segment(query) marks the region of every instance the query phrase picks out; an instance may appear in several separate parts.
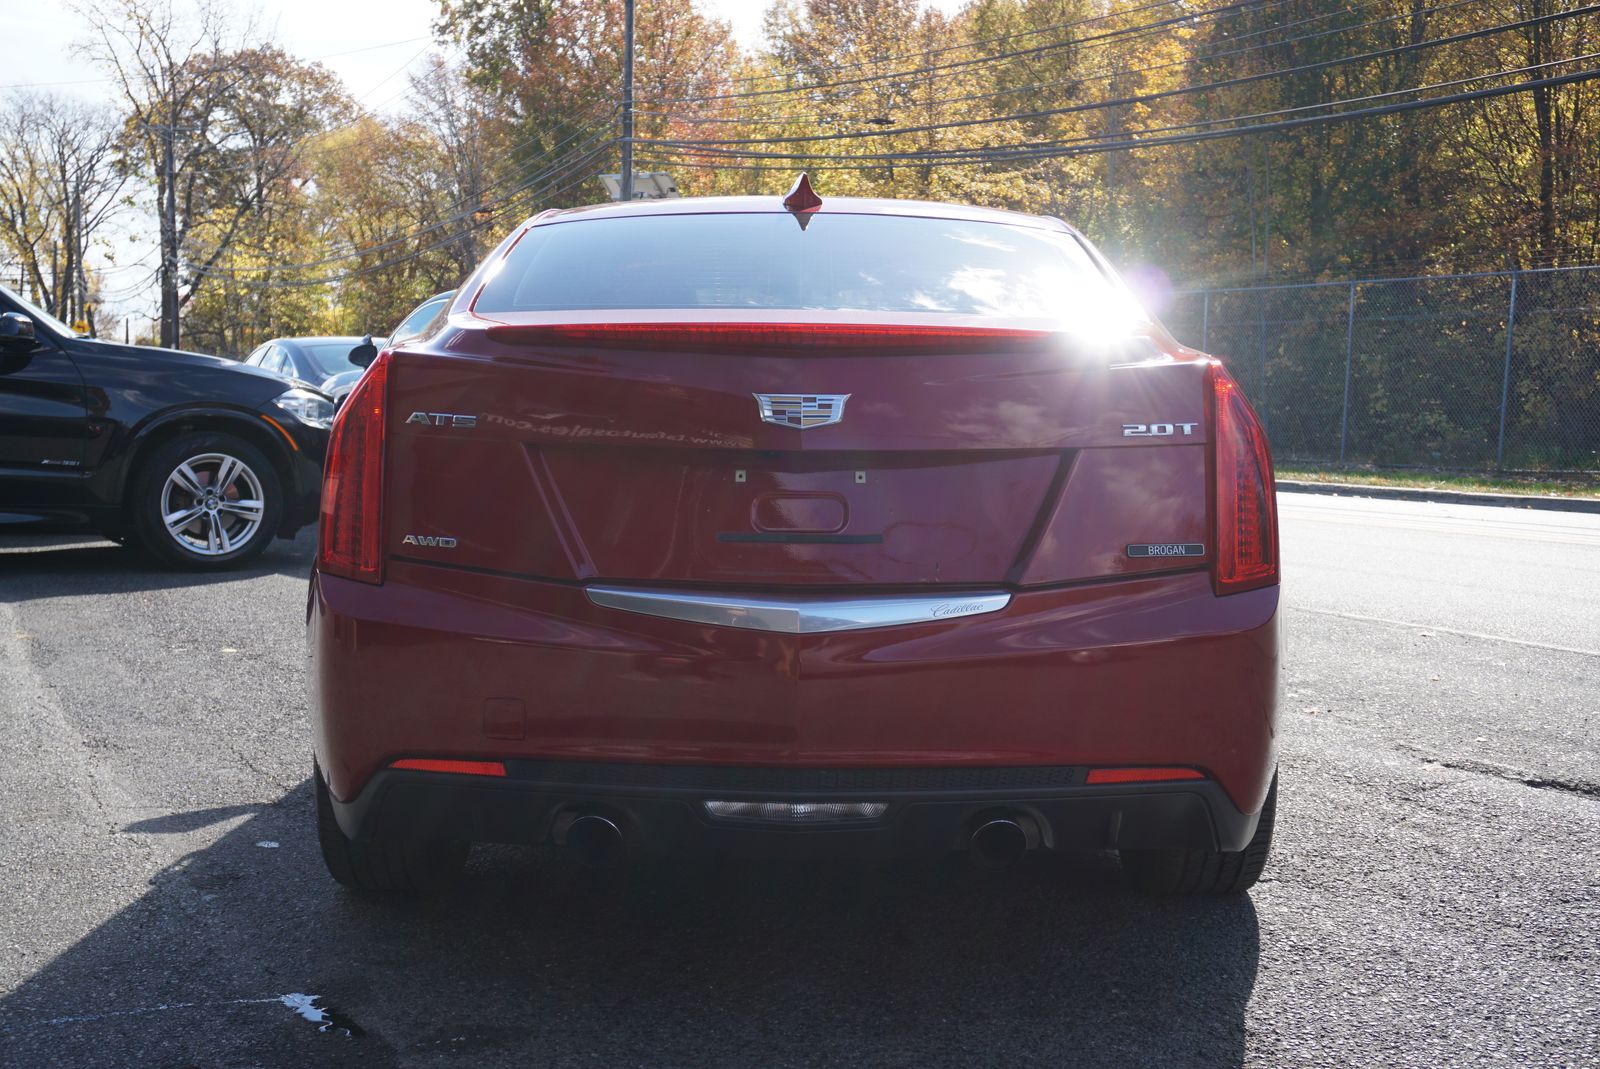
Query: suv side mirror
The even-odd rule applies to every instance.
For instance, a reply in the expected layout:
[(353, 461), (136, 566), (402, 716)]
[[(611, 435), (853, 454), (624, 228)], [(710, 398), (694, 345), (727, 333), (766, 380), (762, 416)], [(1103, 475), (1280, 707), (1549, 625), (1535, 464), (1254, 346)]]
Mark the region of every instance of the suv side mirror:
[(365, 336), (362, 342), (351, 350), (347, 357), (351, 363), (363, 368), (369, 367), (375, 360), (378, 353), (377, 347), (373, 344), (371, 334)]
[(14, 312), (6, 312), (0, 315), (0, 349), (12, 352), (23, 352), (30, 351), (36, 346), (36, 335), (34, 323), (28, 316)]

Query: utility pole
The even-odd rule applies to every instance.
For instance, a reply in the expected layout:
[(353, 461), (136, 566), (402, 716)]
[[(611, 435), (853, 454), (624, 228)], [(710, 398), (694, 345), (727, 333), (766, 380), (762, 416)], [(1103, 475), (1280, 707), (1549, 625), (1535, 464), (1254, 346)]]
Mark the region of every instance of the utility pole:
[(74, 235), (78, 315), (88, 324), (89, 333), (95, 334), (94, 316), (89, 305), (89, 291), (85, 261), (85, 252), (82, 187), (81, 179), (77, 179), (75, 184), (73, 197)]
[(145, 129), (158, 132), (161, 138), (162, 155), (158, 186), (159, 237), (161, 256), (159, 267), (160, 299), (159, 328), (160, 345), (177, 349), (180, 341), (178, 287), (178, 263), (179, 259), (175, 180), (175, 137), (178, 132), (198, 132), (194, 127), (180, 128), (176, 123), (176, 114), (169, 114), (170, 121), (163, 123), (145, 121), (141, 124)]
[(633, 73), (634, 55), (635, 0), (625, 0), (625, 42), (623, 62), (623, 92), (621, 122), (622, 139), (621, 156), (621, 200), (629, 203), (634, 197), (633, 141), (634, 133), (634, 77)]
[(164, 193), (161, 209), (161, 252), (160, 275), (161, 303), (161, 343), (163, 347), (176, 349), (179, 345), (179, 312), (177, 294), (177, 261), (174, 141), (176, 130), (175, 121), (162, 124)]

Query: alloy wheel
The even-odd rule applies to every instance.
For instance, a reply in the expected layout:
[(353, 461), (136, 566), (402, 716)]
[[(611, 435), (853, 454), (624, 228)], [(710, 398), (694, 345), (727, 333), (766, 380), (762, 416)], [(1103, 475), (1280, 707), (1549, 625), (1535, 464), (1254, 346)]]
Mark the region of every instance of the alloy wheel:
[(178, 464), (168, 476), (161, 494), (161, 518), (168, 535), (188, 552), (205, 557), (223, 556), (242, 548), (256, 536), (264, 516), (265, 503), (261, 483), (255, 472), (242, 459), (223, 453), (209, 452), (191, 457)]

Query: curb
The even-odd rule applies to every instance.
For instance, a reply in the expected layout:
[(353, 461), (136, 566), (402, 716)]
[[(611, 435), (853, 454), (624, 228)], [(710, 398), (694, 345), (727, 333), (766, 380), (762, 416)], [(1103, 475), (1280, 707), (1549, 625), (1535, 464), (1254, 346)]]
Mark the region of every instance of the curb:
[(1336, 483), (1279, 479), (1275, 483), (1279, 490), (1345, 496), (1358, 496), (1398, 500), (1520, 508), (1542, 510), (1600, 514), (1600, 498), (1566, 498), (1550, 496), (1367, 485), (1356, 483)]

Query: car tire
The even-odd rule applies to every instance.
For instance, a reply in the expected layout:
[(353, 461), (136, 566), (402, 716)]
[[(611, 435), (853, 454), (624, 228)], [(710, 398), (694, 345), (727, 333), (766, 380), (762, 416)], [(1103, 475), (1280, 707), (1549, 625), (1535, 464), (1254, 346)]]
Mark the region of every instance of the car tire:
[[(285, 503), (281, 480), (267, 455), (244, 439), (222, 431), (185, 434), (160, 446), (144, 459), (132, 480), (131, 514), (139, 545), (164, 565), (178, 569), (208, 571), (236, 566), (257, 557), (272, 540), (283, 519)], [(180, 524), (167, 522), (180, 514), (188, 519)]]
[(1275, 774), (1251, 840), (1242, 851), (1214, 851), (1185, 849), (1125, 850), (1120, 852), (1123, 869), (1133, 886), (1146, 894), (1169, 896), (1244, 893), (1257, 882), (1267, 863), (1274, 833), (1277, 781)]
[(463, 841), (415, 837), (354, 840), (344, 834), (334, 814), (330, 796), (319, 768), (314, 768), (317, 834), (322, 857), (330, 874), (338, 883), (362, 893), (395, 896), (437, 893), (447, 889), (456, 882), (466, 863), (471, 844)]

